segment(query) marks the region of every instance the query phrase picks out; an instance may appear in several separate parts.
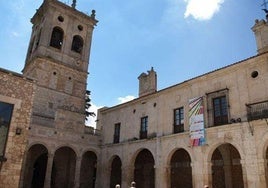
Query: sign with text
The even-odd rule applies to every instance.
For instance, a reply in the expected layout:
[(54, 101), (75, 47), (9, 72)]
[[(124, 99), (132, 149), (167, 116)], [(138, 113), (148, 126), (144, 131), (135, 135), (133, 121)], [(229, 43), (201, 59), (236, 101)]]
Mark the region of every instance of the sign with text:
[(190, 145), (193, 146), (200, 146), (204, 145), (206, 141), (205, 138), (204, 119), (204, 114), (203, 97), (198, 97), (190, 100), (189, 101), (189, 116), (190, 134)]

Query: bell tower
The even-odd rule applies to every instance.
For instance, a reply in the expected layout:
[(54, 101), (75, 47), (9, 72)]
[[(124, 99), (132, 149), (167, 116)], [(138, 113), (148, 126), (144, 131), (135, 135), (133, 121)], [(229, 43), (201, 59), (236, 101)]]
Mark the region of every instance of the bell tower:
[(264, 0), (263, 4), (261, 4), (265, 7), (262, 10), (265, 12), (266, 16), (266, 20), (262, 19), (263, 20), (255, 20), (255, 24), (252, 28), (253, 33), (254, 31), (257, 46), (257, 50), (258, 54), (260, 54), (268, 51), (268, 16), (267, 4), (268, 4), (267, 0)]
[(87, 73), (93, 29), (97, 22), (95, 18), (95, 11), (93, 10), (90, 16), (78, 11), (75, 9), (76, 1), (73, 2), (72, 7), (69, 6), (56, 0), (45, 0), (31, 20), (33, 25), (32, 29), (32, 33), (26, 59), (25, 67), (23, 73), (27, 75), (30, 75), (31, 64), (38, 58), (42, 57), (64, 66), (79, 70)]
[(42, 4), (31, 19), (32, 25), (32, 32), (23, 71), (23, 75), (36, 81), (37, 88), (34, 100), (33, 109), (33, 123), (39, 125), (66, 129), (66, 126), (72, 129), (73, 124), (80, 124), (84, 126), (85, 98), (90, 52), (93, 30), (98, 21), (95, 18), (95, 11), (92, 10), (91, 16), (76, 10), (76, 1), (74, 0), (71, 6), (65, 4), (57, 0), (44, 0)]

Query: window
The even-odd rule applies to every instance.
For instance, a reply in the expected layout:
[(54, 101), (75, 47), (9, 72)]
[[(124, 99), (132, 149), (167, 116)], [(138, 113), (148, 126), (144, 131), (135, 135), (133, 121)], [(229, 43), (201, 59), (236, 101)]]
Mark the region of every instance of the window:
[(50, 44), (50, 46), (55, 47), (53, 48), (61, 49), (63, 42), (63, 38), (64, 34), (63, 30), (59, 27), (54, 27), (52, 33)]
[(0, 102), (0, 157), (2, 158), (4, 155), (6, 145), (9, 129), (11, 119), (13, 110), (13, 105), (8, 103)]
[(77, 53), (81, 53), (83, 48), (83, 39), (79, 36), (77, 35), (73, 37), (72, 46), (71, 50), (77, 52)]
[(120, 139), (120, 128), (121, 124), (120, 123), (116, 123), (118, 124), (115, 124), (114, 129), (114, 143), (119, 143)]
[(142, 117), (141, 120), (141, 124), (140, 135), (140, 139), (142, 139), (147, 138), (147, 134), (148, 124), (148, 116), (144, 116), (146, 117)]
[(213, 100), (213, 104), (214, 120), (214, 125), (220, 125), (227, 124), (228, 122), (228, 110), (226, 96), (222, 96), (220, 97), (214, 98)]
[(206, 93), (207, 99), (207, 122), (206, 127), (210, 127), (227, 124), (229, 121), (230, 114), (229, 109), (229, 90), (228, 88), (224, 88), (219, 90)]
[(183, 132), (184, 130), (184, 111), (183, 107), (179, 108), (178, 108), (174, 110), (174, 133), (176, 133)]

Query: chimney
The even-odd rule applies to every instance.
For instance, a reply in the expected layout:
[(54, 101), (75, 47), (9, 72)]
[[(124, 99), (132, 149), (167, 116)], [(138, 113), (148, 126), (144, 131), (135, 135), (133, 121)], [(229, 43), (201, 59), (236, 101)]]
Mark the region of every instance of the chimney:
[(260, 54), (268, 51), (268, 26), (267, 21), (263, 20), (257, 20), (259, 19), (255, 20), (255, 24), (252, 28), (253, 33), (254, 31), (257, 46), (257, 50), (258, 54)]
[(148, 73), (149, 74), (143, 73), (138, 77), (139, 81), (139, 97), (145, 96), (146, 95), (151, 94), (157, 91), (157, 75), (153, 68), (153, 66), (150, 71), (147, 71)]

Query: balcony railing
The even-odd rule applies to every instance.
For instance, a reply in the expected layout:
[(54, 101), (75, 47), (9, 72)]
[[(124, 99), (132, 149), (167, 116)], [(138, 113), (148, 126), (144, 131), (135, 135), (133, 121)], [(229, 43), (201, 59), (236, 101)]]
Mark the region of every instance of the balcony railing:
[(256, 120), (261, 119), (268, 118), (268, 100), (266, 101), (264, 101), (250, 104), (246, 104), (247, 108), (247, 117), (248, 121)]

